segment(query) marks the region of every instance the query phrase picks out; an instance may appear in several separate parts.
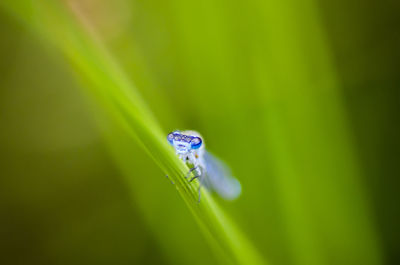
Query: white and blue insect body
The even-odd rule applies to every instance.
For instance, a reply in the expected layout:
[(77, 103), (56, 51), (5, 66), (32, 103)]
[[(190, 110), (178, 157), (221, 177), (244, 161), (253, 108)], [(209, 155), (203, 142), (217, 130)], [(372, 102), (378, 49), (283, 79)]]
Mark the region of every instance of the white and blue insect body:
[(174, 148), (180, 159), (189, 164), (193, 165), (186, 177), (187, 178), (194, 170), (195, 176), (190, 179), (190, 182), (199, 177), (200, 184), (198, 192), (199, 192), (199, 202), (200, 200), (200, 186), (205, 186), (208, 190), (217, 192), (222, 198), (229, 200), (236, 199), (241, 193), (241, 186), (238, 180), (231, 176), (231, 173), (229, 169), (224, 163), (208, 152), (205, 149), (204, 141), (198, 132), (192, 131), (175, 131), (168, 134), (167, 138), (169, 142)]

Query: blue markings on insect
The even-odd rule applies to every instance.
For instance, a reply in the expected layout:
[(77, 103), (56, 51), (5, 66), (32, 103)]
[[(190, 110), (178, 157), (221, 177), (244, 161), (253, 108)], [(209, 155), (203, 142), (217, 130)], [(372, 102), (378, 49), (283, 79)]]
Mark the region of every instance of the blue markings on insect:
[(194, 177), (190, 178), (189, 183), (198, 177), (200, 184), (198, 190), (198, 201), (199, 203), (201, 194), (200, 190), (201, 186), (206, 187), (209, 191), (213, 191), (219, 194), (223, 198), (229, 200), (236, 199), (241, 193), (241, 186), (238, 180), (231, 176), (231, 173), (228, 167), (220, 160), (206, 151), (204, 143), (200, 134), (194, 131), (180, 131), (176, 130), (176, 131), (169, 133), (167, 137), (168, 142), (173, 146), (180, 159), (192, 166), (186, 177), (187, 179), (190, 175), (190, 173), (194, 172)]
[(192, 149), (199, 149), (201, 147), (202, 143), (202, 139), (199, 137), (195, 137), (191, 139), (191, 145)]

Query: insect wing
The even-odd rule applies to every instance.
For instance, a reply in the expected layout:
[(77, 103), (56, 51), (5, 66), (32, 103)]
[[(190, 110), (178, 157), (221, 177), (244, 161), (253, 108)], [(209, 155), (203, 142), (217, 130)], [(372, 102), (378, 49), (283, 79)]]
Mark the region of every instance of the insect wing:
[(228, 200), (232, 200), (237, 198), (241, 193), (241, 185), (238, 180), (231, 176), (231, 173), (228, 167), (220, 160), (206, 151), (204, 155), (204, 160), (207, 173), (204, 185), (211, 190), (216, 192), (223, 198)]

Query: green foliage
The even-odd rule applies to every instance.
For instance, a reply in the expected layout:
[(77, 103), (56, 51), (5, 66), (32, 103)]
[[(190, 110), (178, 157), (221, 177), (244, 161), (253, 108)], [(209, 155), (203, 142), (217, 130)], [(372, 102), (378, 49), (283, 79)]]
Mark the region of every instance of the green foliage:
[[(88, 28), (84, 29), (84, 21), (76, 22), (72, 21), (62, 8), (55, 4), (36, 4), (37, 12), (35, 18), (40, 21), (37, 30), (44, 32), (46, 37), (57, 45), (65, 54), (86, 84), (96, 98), (105, 106), (115, 119), (119, 120), (132, 137), (132, 139), (136, 138), (161, 169), (169, 176), (176, 185), (177, 189), (204, 231), (216, 249), (223, 255), (226, 262), (230, 261), (239, 264), (263, 264), (262, 259), (247, 240), (223, 212), (212, 198), (205, 191), (201, 204), (197, 204), (197, 185), (190, 184), (183, 178), (189, 170), (176, 156), (167, 143), (164, 135), (137, 92), (135, 87), (126, 77), (124, 73), (95, 36), (91, 35)], [(26, 16), (22, 12), (21, 16)]]
[[(92, 11), (99, 16), (92, 15), (76, 1), (61, 3), (50, 1), (3, 1), (2, 6), (41, 38), (44, 44), (51, 43), (64, 54), (88, 95), (99, 103), (95, 113), (103, 126), (108, 143), (116, 161), (125, 172), (127, 188), (165, 253), (173, 264), (204, 264), (208, 262), (243, 264), (265, 264), (264, 258), (274, 264), (322, 265), (327, 264), (353, 264), (380, 265), (380, 248), (360, 179), (361, 173), (355, 157), (347, 119), (324, 31), (318, 19), (319, 15), (314, 1), (235, 1), (207, 1), (195, 2), (176, 0), (153, 2), (143, 1), (107, 3)], [(243, 197), (233, 204), (216, 202), (204, 189), (201, 203), (197, 204), (197, 183), (189, 184), (183, 177), (189, 169), (175, 156), (166, 140), (166, 134), (171, 130), (184, 127), (198, 129), (204, 136), (209, 147), (228, 161), (243, 184)], [(200, 238), (187, 225), (162, 223), (181, 215), (178, 206), (165, 206), (170, 200), (165, 173), (173, 180), (176, 188), (208, 240), (207, 244), (216, 254), (216, 261), (200, 256), (207, 252), (201, 242), (191, 242), (191, 246), (181, 246), (184, 237)], [(226, 211), (237, 220), (245, 234), (228, 215)], [(145, 150), (152, 161), (148, 161), (141, 150)], [(154, 164), (163, 171), (154, 170)]]

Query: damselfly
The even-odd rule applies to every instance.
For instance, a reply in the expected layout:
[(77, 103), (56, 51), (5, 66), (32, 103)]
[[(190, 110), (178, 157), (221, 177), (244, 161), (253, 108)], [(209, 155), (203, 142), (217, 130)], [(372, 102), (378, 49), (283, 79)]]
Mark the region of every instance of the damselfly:
[(194, 131), (180, 131), (176, 130), (176, 131), (169, 133), (167, 137), (168, 141), (174, 148), (180, 159), (191, 166), (192, 166), (185, 178), (189, 178), (190, 174), (194, 171), (194, 176), (188, 180), (191, 182), (198, 177), (200, 184), (198, 190), (198, 202), (200, 202), (201, 192), (200, 188), (204, 186), (210, 191), (216, 191), (223, 199), (232, 200), (238, 197), (241, 193), (241, 186), (238, 180), (231, 176), (231, 173), (228, 167), (221, 161), (205, 150), (204, 142), (200, 134)]

